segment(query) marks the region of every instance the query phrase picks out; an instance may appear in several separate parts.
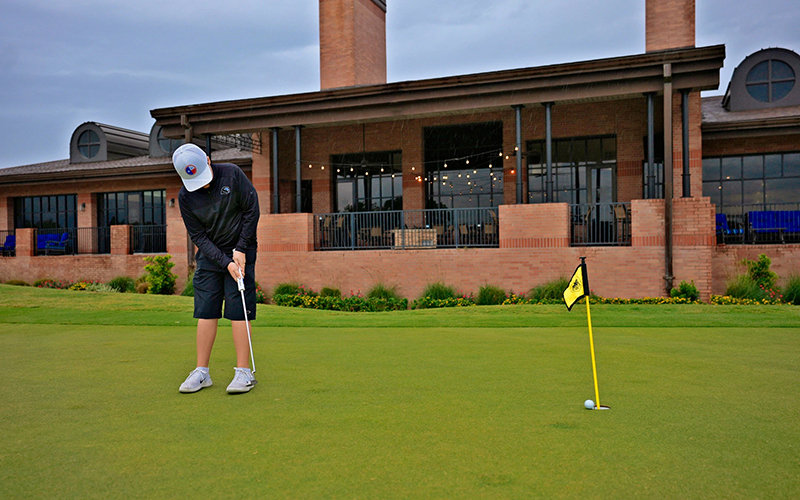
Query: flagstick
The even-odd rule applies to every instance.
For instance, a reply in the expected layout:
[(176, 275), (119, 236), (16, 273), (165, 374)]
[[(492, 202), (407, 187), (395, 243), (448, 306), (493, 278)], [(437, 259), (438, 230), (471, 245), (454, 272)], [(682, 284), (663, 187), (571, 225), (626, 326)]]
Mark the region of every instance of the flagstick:
[(597, 376), (596, 369), (595, 354), (593, 340), (592, 326), (590, 310), (590, 297), (587, 295), (585, 298), (587, 309), (587, 316), (589, 333), (590, 339), (590, 343), (592, 362), (593, 373), (594, 381), (594, 386), (596, 397), (596, 407), (601, 408), (599, 397), (599, 393)]

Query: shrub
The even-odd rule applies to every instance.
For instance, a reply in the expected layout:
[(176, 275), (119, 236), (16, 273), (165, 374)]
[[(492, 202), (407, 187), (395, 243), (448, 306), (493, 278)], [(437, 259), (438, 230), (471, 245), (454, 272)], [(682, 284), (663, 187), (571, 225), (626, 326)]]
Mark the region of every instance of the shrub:
[(380, 283), (373, 286), (367, 293), (367, 298), (370, 299), (397, 300), (401, 299), (400, 298), (396, 291), (396, 287), (388, 287)]
[(474, 306), (475, 304), (471, 297), (464, 296), (460, 297), (455, 297), (443, 299), (436, 299), (424, 296), (413, 302), (412, 309), (442, 308), (447, 307), (465, 307)]
[(169, 261), (172, 255), (166, 254), (164, 255), (156, 255), (144, 257), (143, 260), (150, 263), (145, 265), (145, 269), (148, 273), (146, 279), (148, 286), (147, 293), (154, 294), (170, 295), (174, 293), (177, 276), (170, 271), (175, 264)]
[(487, 285), (480, 287), (476, 302), (477, 305), (500, 305), (505, 301), (506, 297), (505, 291), (498, 287), (491, 285)]
[(670, 293), (671, 298), (684, 298), (693, 301), (699, 300), (699, 292), (694, 284), (692, 279), (691, 284), (681, 280), (681, 282), (678, 288), (673, 288)]
[(34, 282), (34, 286), (39, 288), (62, 289), (67, 289), (72, 283), (66, 282), (62, 282), (58, 280), (50, 279), (41, 279)]
[(328, 296), (324, 297), (308, 294), (276, 294), (272, 297), (276, 305), (283, 306), (354, 312), (376, 312), (381, 311), (404, 310), (408, 308), (408, 299), (399, 299), (365, 298), (359, 294), (348, 297), (338, 297)]
[(785, 302), (796, 305), (800, 305), (800, 274), (793, 274), (788, 277), (786, 284), (783, 289), (783, 298)]
[(563, 292), (568, 288), (570, 280), (564, 277), (562, 277), (531, 289), (528, 295), (529, 301), (536, 303), (563, 302)]
[(296, 295), (300, 293), (300, 285), (296, 283), (278, 283), (273, 290), (273, 296), (282, 295)]
[(736, 299), (761, 300), (764, 296), (762, 289), (747, 275), (741, 275), (737, 276), (727, 283), (725, 295)]
[(456, 299), (456, 294), (454, 288), (446, 285), (442, 282), (436, 282), (426, 286), (422, 294), (422, 297), (435, 300), (439, 300)]
[(135, 282), (132, 278), (125, 276), (118, 276), (109, 281), (108, 286), (112, 288), (116, 291), (120, 293), (132, 293), (136, 291), (136, 286)]
[(320, 292), (319, 296), (322, 297), (332, 297), (341, 298), (341, 292), (340, 290), (336, 288), (324, 287)]
[(256, 281), (256, 303), (260, 303), (263, 304), (267, 303), (268, 299), (267, 295)]
[(92, 291), (96, 286), (100, 284), (98, 281), (86, 280), (81, 280), (76, 282), (69, 286), (68, 290), (75, 291)]
[(86, 290), (91, 292), (112, 293), (117, 293), (118, 291), (107, 284), (96, 282), (87, 284)]
[(31, 285), (22, 280), (10, 280), (5, 283), (5, 284), (9, 285), (20, 286), (29, 286)]
[(774, 288), (777, 280), (777, 274), (770, 270), (771, 260), (764, 254), (760, 254), (757, 261), (751, 261), (744, 258), (743, 263), (748, 267), (748, 275), (753, 282), (758, 286), (768, 289)]

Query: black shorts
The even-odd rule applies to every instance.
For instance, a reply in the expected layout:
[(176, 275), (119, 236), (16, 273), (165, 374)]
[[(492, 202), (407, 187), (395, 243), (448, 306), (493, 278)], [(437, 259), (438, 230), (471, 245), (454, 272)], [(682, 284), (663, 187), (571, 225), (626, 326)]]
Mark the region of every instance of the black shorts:
[[(227, 270), (221, 271), (198, 268), (195, 272), (193, 280), (194, 294), (194, 318), (201, 319), (218, 319), (222, 317), (234, 321), (244, 321), (244, 317), (241, 296), (236, 282)], [(248, 313), (246, 317), (250, 320), (254, 320), (256, 316), (255, 264), (248, 263), (245, 267), (245, 300)], [(223, 301), (225, 304), (224, 317), (222, 313)]]

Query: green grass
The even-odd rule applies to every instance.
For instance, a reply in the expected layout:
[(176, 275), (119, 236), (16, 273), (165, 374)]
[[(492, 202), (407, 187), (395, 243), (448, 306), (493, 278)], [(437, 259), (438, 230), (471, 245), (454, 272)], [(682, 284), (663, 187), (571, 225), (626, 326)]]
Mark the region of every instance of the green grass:
[(229, 397), (224, 390), (233, 373), (233, 350), (229, 330), (222, 327), (210, 362), (214, 386), (190, 396), (176, 390), (194, 364), (194, 329), (189, 298), (125, 294), (103, 294), (0, 286), (0, 497), (11, 498), (525, 498), (793, 498), (800, 489), (800, 385), (800, 317), (796, 308), (781, 306), (592, 306), (601, 400), (611, 411), (584, 411), (583, 401), (594, 397), (584, 306), (509, 306), (356, 314), (259, 306), (253, 341), (260, 384), (249, 394)]

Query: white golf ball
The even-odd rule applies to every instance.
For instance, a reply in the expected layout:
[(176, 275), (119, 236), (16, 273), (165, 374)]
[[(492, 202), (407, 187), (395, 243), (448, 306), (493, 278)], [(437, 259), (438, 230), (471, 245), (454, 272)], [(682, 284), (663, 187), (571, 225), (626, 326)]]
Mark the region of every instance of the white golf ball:
[(593, 401), (589, 399), (585, 401), (584, 405), (586, 409), (594, 409), (595, 407), (595, 405)]

